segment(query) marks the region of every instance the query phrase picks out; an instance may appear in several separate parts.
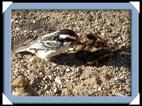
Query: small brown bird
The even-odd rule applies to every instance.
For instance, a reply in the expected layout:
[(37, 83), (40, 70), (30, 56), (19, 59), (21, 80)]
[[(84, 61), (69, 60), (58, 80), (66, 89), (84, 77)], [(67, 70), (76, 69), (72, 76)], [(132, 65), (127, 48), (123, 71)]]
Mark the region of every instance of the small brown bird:
[(107, 42), (107, 41), (98, 36), (94, 36), (96, 35), (89, 33), (91, 34), (88, 34), (86, 35), (87, 39), (89, 40), (81, 44), (80, 49), (79, 48), (77, 54), (76, 52), (76, 57), (77, 59), (85, 62), (86, 64), (91, 65), (97, 65), (101, 62), (107, 59), (109, 59), (113, 57), (115, 55), (121, 51), (121, 48), (115, 47), (110, 47)]

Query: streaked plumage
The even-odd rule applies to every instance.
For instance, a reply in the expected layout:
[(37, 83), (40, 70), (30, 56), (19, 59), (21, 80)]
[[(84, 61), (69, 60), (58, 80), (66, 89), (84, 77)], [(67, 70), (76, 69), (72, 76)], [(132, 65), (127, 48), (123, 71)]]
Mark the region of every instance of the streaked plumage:
[(78, 40), (77, 35), (74, 31), (68, 29), (64, 29), (62, 30), (56, 31), (52, 33), (50, 33), (39, 38), (35, 41), (31, 42), (29, 45), (22, 47), (18, 48), (16, 51), (17, 53), (22, 52), (29, 52), (36, 55), (37, 56), (42, 59), (49, 58), (56, 55), (61, 53), (65, 51), (65, 50), (69, 48), (70, 44), (77, 41)]

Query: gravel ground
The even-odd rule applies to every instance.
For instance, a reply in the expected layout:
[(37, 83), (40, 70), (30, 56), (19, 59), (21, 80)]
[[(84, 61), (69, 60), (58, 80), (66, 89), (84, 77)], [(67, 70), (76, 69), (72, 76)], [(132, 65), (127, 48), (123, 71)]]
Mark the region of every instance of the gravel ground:
[(99, 36), (108, 41), (109, 45), (125, 46), (126, 50), (123, 52), (130, 52), (131, 47), (130, 34), (130, 25), (131, 15), (130, 11), (126, 10), (13, 10), (11, 18), (12, 24), (12, 86), (12, 94), (17, 95), (24, 95), (55, 96), (131, 96), (131, 55), (117, 55), (110, 60), (99, 64), (99, 66), (82, 64), (82, 61), (77, 60), (73, 54), (62, 54), (58, 57), (56, 62), (47, 62), (38, 58), (34, 55), (30, 54), (16, 54), (15, 49), (23, 45), (25, 45), (39, 37), (51, 32), (62, 29), (67, 28), (75, 31), (79, 36), (82, 42), (86, 40), (84, 36), (89, 33), (93, 33)]

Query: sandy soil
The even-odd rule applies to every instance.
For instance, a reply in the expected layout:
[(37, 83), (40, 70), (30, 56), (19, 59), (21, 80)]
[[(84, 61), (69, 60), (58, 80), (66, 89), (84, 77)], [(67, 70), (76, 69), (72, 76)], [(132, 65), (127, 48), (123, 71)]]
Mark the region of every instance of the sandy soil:
[[(14, 85), (12, 88), (12, 94), (18, 94), (14, 92), (21, 92), (17, 95), (22, 95), (57, 96), (131, 96), (131, 55), (117, 55), (110, 60), (99, 64), (99, 66), (92, 66), (84, 64), (80, 61), (75, 58), (74, 54), (70, 54), (66, 53), (59, 56), (55, 62), (47, 62), (38, 58), (34, 55), (30, 54), (16, 54), (15, 49), (30, 42), (43, 35), (54, 31), (66, 28), (73, 30), (78, 34), (82, 42), (86, 40), (84, 36), (89, 33), (93, 33), (99, 36), (108, 41), (109, 44), (112, 45), (125, 46), (126, 48), (125, 52), (131, 52), (131, 42), (130, 27), (131, 15), (130, 11), (124, 10), (13, 10), (11, 19), (12, 21), (12, 67), (12, 82)], [(20, 77), (21, 74), (25, 79)], [(25, 85), (27, 87), (21, 87)], [(30, 89), (31, 90), (25, 90)]]

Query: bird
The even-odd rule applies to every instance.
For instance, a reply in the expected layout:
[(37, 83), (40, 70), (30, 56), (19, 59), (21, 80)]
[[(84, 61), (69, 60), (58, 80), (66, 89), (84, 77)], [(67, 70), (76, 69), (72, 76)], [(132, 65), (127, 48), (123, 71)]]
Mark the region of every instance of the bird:
[(48, 34), (42, 36), (38, 38), (34, 41), (25, 46), (21, 47), (20, 46), (17, 50), (16, 48), (16, 53), (27, 52), (34, 54), (41, 59), (50, 59), (50, 58), (55, 56), (66, 51), (70, 46), (71, 45), (73, 45), (80, 41), (79, 40), (78, 36), (75, 32), (75, 31), (68, 29), (60, 29), (62, 30), (58, 30)]
[(104, 39), (99, 36), (92, 33), (90, 33), (86, 35), (87, 39), (90, 40), (90, 44), (88, 45), (92, 45), (97, 48), (102, 48), (110, 46), (108, 45), (108, 41)]
[(100, 37), (95, 35), (95, 34), (90, 33), (86, 35), (86, 42), (84, 42), (79, 45), (78, 44), (79, 48), (76, 53), (75, 56), (78, 60), (83, 61), (85, 64), (90, 65), (94, 65), (98, 66), (100, 62), (104, 62), (103, 61), (111, 59), (113, 57), (121, 52), (123, 48), (122, 47), (118, 47), (109, 45), (107, 41), (104, 39)]
[(86, 41), (78, 43), (77, 47), (76, 48), (77, 51), (81, 50), (94, 51), (99, 50), (104, 48), (108, 48), (109, 46), (107, 42), (107, 40), (105, 40), (99, 36), (95, 34), (91, 33), (89, 33), (85, 35), (85, 39)]

